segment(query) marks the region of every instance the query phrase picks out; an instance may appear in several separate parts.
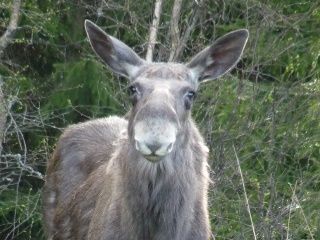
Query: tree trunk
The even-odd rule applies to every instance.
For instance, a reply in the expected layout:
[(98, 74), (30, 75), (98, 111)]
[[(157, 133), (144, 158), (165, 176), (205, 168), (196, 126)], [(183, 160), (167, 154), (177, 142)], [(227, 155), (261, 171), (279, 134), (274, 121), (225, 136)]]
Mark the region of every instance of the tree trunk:
[(154, 14), (152, 25), (150, 26), (149, 35), (148, 47), (147, 48), (146, 61), (151, 62), (152, 62), (153, 58), (153, 51), (156, 43), (157, 37), (158, 27), (159, 25), (161, 12), (162, 8), (162, 4), (163, 0), (156, 0)]
[(175, 0), (172, 12), (170, 25), (171, 35), (171, 50), (169, 58), (169, 61), (173, 61), (175, 57), (176, 50), (178, 47), (180, 43), (180, 39), (179, 22), (181, 10), (182, 0)]

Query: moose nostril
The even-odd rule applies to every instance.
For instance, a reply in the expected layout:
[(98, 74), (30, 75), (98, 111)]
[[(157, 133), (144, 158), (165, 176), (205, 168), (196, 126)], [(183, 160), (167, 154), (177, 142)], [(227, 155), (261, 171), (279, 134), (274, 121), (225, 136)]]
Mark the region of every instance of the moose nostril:
[(172, 151), (173, 147), (173, 143), (170, 143), (167, 147), (167, 152), (170, 153)]
[(156, 152), (161, 146), (157, 144), (146, 144), (146, 145), (153, 154), (156, 153)]

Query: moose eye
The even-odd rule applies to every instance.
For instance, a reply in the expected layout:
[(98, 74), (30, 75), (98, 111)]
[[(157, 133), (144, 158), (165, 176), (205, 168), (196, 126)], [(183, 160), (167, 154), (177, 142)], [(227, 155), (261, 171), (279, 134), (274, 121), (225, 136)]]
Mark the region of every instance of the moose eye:
[(190, 101), (194, 100), (195, 96), (196, 98), (196, 93), (193, 91), (191, 90), (187, 92), (186, 96)]
[(134, 106), (137, 102), (140, 96), (140, 93), (138, 87), (134, 85), (132, 85), (128, 87), (128, 92), (132, 103)]
[(128, 91), (129, 95), (131, 95), (132, 96), (137, 94), (138, 92), (138, 90), (136, 86), (132, 85), (128, 87)]
[(195, 91), (190, 90), (183, 96), (185, 96), (184, 100), (186, 109), (189, 110), (191, 107), (193, 101), (196, 96), (196, 95)]

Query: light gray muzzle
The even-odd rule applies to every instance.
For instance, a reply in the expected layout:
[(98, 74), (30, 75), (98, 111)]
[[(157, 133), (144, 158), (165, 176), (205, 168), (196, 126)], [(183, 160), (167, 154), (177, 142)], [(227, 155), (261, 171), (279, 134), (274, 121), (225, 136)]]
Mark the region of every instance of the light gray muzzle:
[(177, 128), (175, 124), (171, 122), (166, 121), (162, 119), (150, 119), (141, 121), (135, 124), (134, 131), (135, 148), (148, 160), (153, 161), (153, 162), (159, 160), (168, 154), (173, 150), (174, 144), (176, 140)]

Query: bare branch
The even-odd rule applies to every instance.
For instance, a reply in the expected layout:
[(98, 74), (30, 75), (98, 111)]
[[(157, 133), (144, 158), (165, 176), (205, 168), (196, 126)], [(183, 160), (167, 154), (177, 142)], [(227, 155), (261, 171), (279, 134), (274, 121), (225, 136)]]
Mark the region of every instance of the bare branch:
[(200, 1), (195, 2), (193, 9), (193, 13), (188, 22), (183, 34), (179, 37), (179, 32), (178, 23), (180, 15), (181, 6), (182, 0), (176, 0), (174, 4), (171, 21), (171, 31), (172, 41), (171, 50), (170, 54), (169, 61), (177, 61), (184, 50), (186, 46), (188, 40), (192, 31), (195, 27), (200, 15), (201, 6), (203, 5), (203, 0), (198, 0)]
[(33, 169), (32, 167), (27, 164), (26, 164), (24, 160), (22, 160), (23, 156), (20, 154), (5, 154), (1, 156), (0, 155), (0, 159), (4, 159), (11, 158), (15, 160), (18, 164), (21, 169), (28, 173), (29, 176), (32, 176), (42, 180), (44, 179), (44, 177), (42, 173)]
[(0, 40), (0, 58), (2, 55), (4, 50), (13, 39), (14, 35), (18, 25), (19, 15), (20, 17), (20, 12), (21, 0), (13, 0), (12, 5), (12, 11), (9, 24), (6, 31), (4, 33), (1, 37)]
[(169, 59), (169, 61), (173, 61), (175, 56), (176, 50), (179, 45), (180, 41), (180, 33), (178, 23), (179, 25), (179, 19), (180, 17), (182, 0), (175, 0), (174, 2), (171, 19), (170, 25), (171, 35), (171, 49)]
[(179, 46), (178, 44), (176, 51), (175, 49), (175, 54), (173, 60), (177, 60), (180, 56), (181, 54), (184, 50), (186, 46), (186, 45), (191, 33), (195, 26), (199, 18), (200, 14), (200, 8), (199, 6), (193, 11), (195, 11), (190, 24), (188, 26), (184, 32), (184, 33), (181, 40), (180, 41)]
[(6, 119), (7, 116), (6, 111), (4, 97), (2, 89), (2, 79), (0, 74), (0, 157), (2, 153), (2, 142), (4, 138), (5, 127)]
[(160, 18), (162, 7), (163, 0), (156, 0), (155, 4), (154, 15), (152, 23), (149, 30), (149, 37), (147, 50), (146, 59), (147, 61), (152, 62), (153, 56), (153, 52), (157, 38), (158, 26), (159, 26)]
[(235, 155), (241, 179), (242, 185), (244, 191), (244, 195), (245, 197), (247, 210), (249, 215), (251, 224), (252, 230), (254, 237), (255, 240), (257, 239), (257, 237), (253, 221), (250, 209), (249, 201), (247, 195), (246, 189), (245, 187), (244, 180), (241, 168), (239, 159), (234, 145), (233, 144), (233, 148)]

